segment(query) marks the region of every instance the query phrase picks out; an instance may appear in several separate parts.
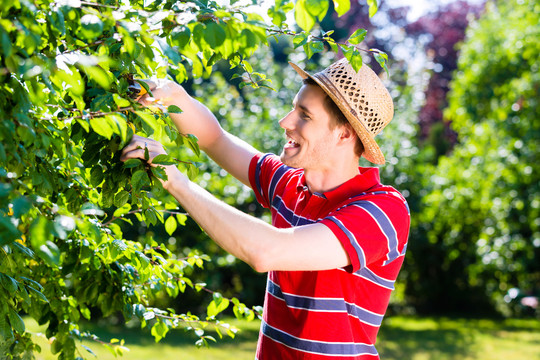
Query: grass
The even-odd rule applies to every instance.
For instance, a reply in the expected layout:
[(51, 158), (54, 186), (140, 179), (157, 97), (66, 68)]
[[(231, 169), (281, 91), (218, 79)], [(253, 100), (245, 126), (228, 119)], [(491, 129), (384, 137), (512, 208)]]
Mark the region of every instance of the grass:
[[(509, 319), (505, 320), (476, 319), (426, 318), (393, 316), (385, 318), (379, 334), (377, 346), (382, 360), (471, 360), (476, 359), (503, 360), (540, 360), (540, 324), (538, 320)], [(123, 358), (131, 360), (172, 359), (180, 359), (184, 360), (199, 359), (211, 360), (232, 359), (236, 360), (253, 359), (257, 342), (259, 321), (241, 322), (231, 319), (230, 323), (242, 329), (236, 339), (223, 339), (209, 349), (205, 348), (199, 349), (194, 346), (195, 337), (181, 330), (173, 330), (161, 342), (156, 344), (151, 335), (140, 330), (115, 327), (90, 329), (102, 339), (123, 338), (130, 351), (125, 353)], [(47, 339), (37, 334), (43, 330), (32, 319), (26, 319), (27, 328), (35, 334), (34, 338), (42, 348), (42, 354), (36, 354), (36, 360), (51, 360), (57, 358), (50, 354)], [(86, 342), (82, 343), (91, 348), (100, 360), (114, 359), (113, 355), (104, 347), (94, 342)], [(84, 356), (88, 359), (94, 358), (80, 346), (78, 346)]]

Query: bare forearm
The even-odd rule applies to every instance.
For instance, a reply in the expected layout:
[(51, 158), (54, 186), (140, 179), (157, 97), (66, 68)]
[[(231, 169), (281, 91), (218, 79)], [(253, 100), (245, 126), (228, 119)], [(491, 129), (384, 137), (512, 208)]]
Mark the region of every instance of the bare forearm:
[(190, 215), (220, 247), (248, 264), (258, 271), (266, 271), (266, 264), (261, 263), (264, 258), (263, 254), (268, 252), (272, 240), (285, 234), (279, 234), (279, 230), (257, 218), (250, 216), (230, 206), (219, 200), (199, 186), (191, 182), (175, 168), (168, 171), (169, 180), (165, 185), (166, 189), (175, 197)]
[(255, 149), (245, 142), (224, 131), (215, 117), (209, 109), (201, 103), (192, 97), (179, 85), (172, 82), (168, 82), (164, 86), (153, 89), (154, 95), (158, 101), (164, 105), (177, 105), (183, 112), (179, 114), (173, 113), (169, 115), (180, 132), (186, 134), (194, 134), (198, 139), (199, 147), (204, 151), (215, 161), (227, 171), (245, 184), (249, 185), (248, 173), (248, 169), (250, 161), (257, 152)]
[(171, 118), (180, 132), (186, 134), (192, 134), (197, 137), (199, 145), (205, 152), (224, 133), (216, 118), (208, 108), (198, 101), (190, 96), (181, 86), (177, 85), (174, 89), (173, 95), (169, 99), (164, 99), (168, 105), (173, 104), (178, 106), (183, 112), (179, 114), (170, 114)]

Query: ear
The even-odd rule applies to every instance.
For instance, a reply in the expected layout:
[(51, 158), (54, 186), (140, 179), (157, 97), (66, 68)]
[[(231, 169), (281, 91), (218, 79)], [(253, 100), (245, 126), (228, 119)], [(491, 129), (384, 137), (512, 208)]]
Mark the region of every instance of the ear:
[(339, 138), (339, 142), (344, 144), (348, 144), (350, 143), (354, 144), (356, 140), (356, 134), (354, 130), (350, 124), (345, 124), (341, 126), (340, 125)]

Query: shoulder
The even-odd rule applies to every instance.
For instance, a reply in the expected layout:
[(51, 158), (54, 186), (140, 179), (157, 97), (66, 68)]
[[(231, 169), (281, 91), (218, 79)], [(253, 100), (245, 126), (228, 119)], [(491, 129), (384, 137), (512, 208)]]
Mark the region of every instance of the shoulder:
[(336, 211), (337, 211), (350, 206), (354, 206), (366, 204), (373, 204), (373, 206), (383, 207), (388, 210), (392, 210), (394, 212), (402, 213), (402, 215), (409, 215), (410, 213), (407, 201), (403, 195), (397, 190), (391, 186), (381, 185), (374, 189), (362, 192), (352, 196), (345, 200), (337, 207)]
[(356, 231), (363, 231), (369, 222), (385, 232), (390, 231), (397, 234), (400, 239), (407, 239), (410, 225), (410, 211), (406, 200), (402, 194), (391, 186), (380, 186), (375, 189), (358, 194), (344, 201), (329, 215), (339, 218), (347, 218), (351, 227), (356, 229)]
[(250, 173), (252, 172), (256, 175), (263, 177), (275, 177), (280, 178), (286, 174), (290, 175), (297, 174), (302, 174), (304, 170), (290, 167), (283, 164), (278, 156), (274, 154), (270, 153), (263, 154), (259, 153), (254, 156), (251, 161), (250, 168)]

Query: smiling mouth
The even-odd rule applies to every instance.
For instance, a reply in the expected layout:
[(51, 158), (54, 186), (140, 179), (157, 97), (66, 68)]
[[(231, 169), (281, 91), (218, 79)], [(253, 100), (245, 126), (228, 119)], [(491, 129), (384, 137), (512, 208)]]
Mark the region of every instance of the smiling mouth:
[(284, 146), (284, 148), (295, 148), (300, 147), (300, 144), (299, 144), (295, 141), (291, 139), (289, 139), (289, 140)]

